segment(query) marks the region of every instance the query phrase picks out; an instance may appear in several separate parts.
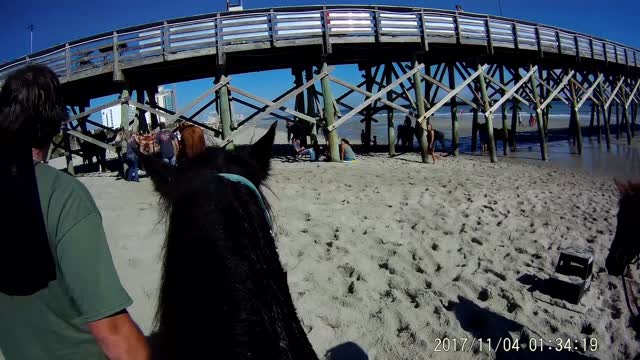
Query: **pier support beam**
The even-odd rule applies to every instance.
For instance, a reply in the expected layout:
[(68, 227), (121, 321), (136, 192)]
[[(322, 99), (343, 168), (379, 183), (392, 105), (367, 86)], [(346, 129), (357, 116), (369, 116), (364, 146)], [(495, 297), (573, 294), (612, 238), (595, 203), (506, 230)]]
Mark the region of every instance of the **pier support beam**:
[(629, 117), (629, 110), (627, 94), (627, 89), (624, 85), (621, 90), (623, 92), (621, 93), (622, 99), (622, 103), (620, 104), (622, 112), (623, 112), (622, 117), (623, 126), (625, 127), (625, 131), (628, 145), (631, 145), (631, 133)]
[(583, 151), (583, 143), (580, 119), (579, 118), (579, 113), (578, 100), (576, 94), (574, 81), (570, 81), (570, 93), (572, 102), (571, 111), (571, 116), (570, 121), (573, 121), (573, 123), (577, 144), (577, 150), (579, 155), (582, 155)]
[(599, 86), (600, 94), (600, 98), (602, 99), (601, 106), (603, 120), (605, 127), (605, 136), (606, 146), (609, 151), (611, 146), (610, 131), (611, 107), (608, 104), (610, 103), (606, 99), (605, 95), (604, 86), (604, 82), (601, 82)]
[[(301, 92), (295, 96), (294, 110), (300, 113), (305, 113), (305, 105), (304, 92)], [(295, 88), (302, 87), (304, 83), (303, 76), (303, 69), (299, 68), (292, 68), (292, 74), (294, 77), (294, 84)], [(296, 116), (294, 118), (296, 123), (304, 127), (304, 136), (300, 139), (300, 143), (304, 148), (308, 147), (307, 140), (307, 135), (311, 135), (306, 131), (308, 124), (306, 123), (303, 124), (301, 119)]]
[[(478, 76), (481, 93), (483, 100), (484, 109), (485, 113), (486, 125), (488, 136), (488, 146), (490, 157), (491, 162), (493, 163), (497, 162), (497, 158), (495, 142), (493, 128), (493, 115), (490, 111), (491, 106), (485, 79), (484, 74), (480, 74), (482, 75)], [(482, 66), (478, 64), (478, 71), (482, 71)]]
[[(511, 145), (511, 151), (517, 151), (516, 137), (518, 124), (519, 114), (519, 102), (517, 98), (513, 96), (512, 101), (512, 113), (511, 130), (512, 136), (509, 137), (510, 147)], [(514, 71), (514, 87), (521, 79), (520, 68), (518, 66)]]
[[(396, 151), (395, 147), (396, 143), (396, 138), (394, 120), (394, 109), (387, 105), (387, 123), (389, 152), (389, 156), (396, 156)], [(385, 79), (385, 85), (388, 86), (393, 83), (392, 76), (392, 64), (388, 62), (385, 66), (385, 73), (384, 71)], [(391, 92), (387, 92), (386, 95), (388, 101), (393, 101)]]
[[(471, 151), (474, 152), (477, 150), (477, 146), (478, 126), (478, 121), (479, 113), (478, 108), (474, 108), (473, 110), (472, 108), (472, 136), (471, 147)], [(479, 99), (475, 99), (477, 104), (479, 104)]]
[[(452, 152), (451, 152), (454, 156), (458, 156), (459, 152), (459, 141), (458, 132), (459, 124), (457, 110), (457, 98), (451, 98), (450, 106), (451, 110), (452, 132)], [(455, 74), (454, 69), (454, 63), (448, 64), (449, 86), (452, 90), (456, 88)]]
[[(146, 93), (148, 100), (149, 104), (152, 108), (156, 108), (157, 106), (156, 96), (157, 94), (157, 87), (151, 87), (153, 88), (148, 88), (146, 89)], [(150, 129), (151, 131), (155, 130), (158, 126), (159, 122), (158, 116), (154, 113), (150, 113)]]
[(616, 140), (619, 140), (620, 136), (620, 128), (621, 130), (620, 123), (619, 105), (616, 100), (615, 107), (616, 126)]
[(595, 109), (596, 113), (597, 139), (597, 143), (600, 144), (601, 144), (602, 133), (601, 120), (601, 113), (600, 106), (596, 106)]
[[(142, 134), (147, 134), (149, 131), (148, 124), (146, 118), (146, 112), (144, 109), (138, 108), (137, 109), (138, 126), (137, 131)], [(144, 90), (140, 89), (136, 89), (137, 103), (144, 104), (145, 102), (145, 97)]]
[[(316, 91), (315, 85), (314, 85), (307, 88), (306, 101), (307, 99), (306, 108), (306, 114), (314, 118), (318, 119), (318, 111), (315, 105), (315, 100), (317, 96)], [(306, 81), (310, 81), (313, 77), (312, 67), (309, 66), (304, 69)], [(312, 126), (312, 130), (311, 134), (317, 137), (317, 123)]]
[[(540, 138), (541, 157), (543, 161), (548, 161), (548, 152), (547, 148), (546, 135), (544, 130), (543, 117), (540, 98), (538, 91), (538, 86), (537, 81), (535, 76), (531, 76), (530, 79), (531, 88), (534, 102), (534, 105), (536, 109), (536, 115), (538, 131)], [(533, 65), (530, 66), (533, 68)]]
[[(227, 140), (231, 135), (231, 120), (232, 122), (231, 108), (228, 85), (225, 84), (219, 88), (217, 92), (219, 114), (221, 122), (222, 128), (222, 139)], [(233, 150), (233, 143), (228, 143), (226, 147), (227, 150)], [(218, 83), (223, 77), (225, 76), (218, 77)]]
[[(507, 122), (508, 118), (507, 114), (506, 101), (501, 106), (502, 121), (503, 141), (503, 155), (506, 156), (509, 154), (508, 146), (509, 138), (509, 134)], [(505, 72), (504, 66), (500, 65), (499, 74), (500, 83), (503, 84), (505, 83), (505, 75), (504, 70)], [(505, 88), (501, 88), (501, 96), (505, 96), (506, 92)], [(516, 99), (515, 95), (513, 98)]]
[[(127, 101), (121, 103), (121, 116), (120, 121), (121, 119), (120, 127), (128, 130), (129, 126), (129, 105)], [(121, 94), (120, 98), (123, 99), (128, 98), (130, 94), (129, 93), (129, 89), (128, 87), (124, 87), (121, 93)]]
[[(413, 78), (415, 97), (415, 103), (417, 108), (417, 112), (418, 118), (422, 117), (425, 113), (425, 99), (422, 86), (421, 85), (421, 75), (419, 71), (413, 74)], [(418, 140), (419, 142), (421, 157), (423, 163), (427, 163), (428, 159), (428, 144), (426, 140), (425, 132), (420, 124), (416, 122), (415, 126), (416, 126)], [(412, 66), (417, 67), (419, 64), (414, 56)], [(411, 145), (413, 142), (413, 134), (412, 132)], [(409, 131), (412, 129), (405, 129), (405, 131)]]
[[(335, 117), (334, 98), (331, 90), (329, 77), (325, 76), (321, 80), (322, 91), (324, 106), (325, 125), (327, 133), (326, 136), (328, 140), (330, 157), (331, 161), (336, 162), (340, 162), (340, 156), (338, 144), (339, 144), (337, 129), (328, 130), (335, 124)], [(327, 72), (329, 69), (325, 58), (322, 62), (321, 72)]]
[(590, 106), (590, 117), (589, 134), (589, 138), (593, 137), (594, 130), (595, 114), (596, 104), (592, 102)]
[[(369, 153), (371, 150), (371, 129), (373, 112), (373, 108), (374, 104), (370, 104), (366, 109), (364, 121), (365, 129), (364, 142), (363, 146), (366, 153)], [(367, 66), (364, 70), (365, 82), (365, 90), (370, 93), (374, 92), (373, 91), (374, 83), (374, 79), (371, 71), (371, 67)]]
[(63, 146), (64, 144), (65, 157), (67, 165), (67, 171), (70, 175), (75, 176), (75, 172), (74, 167), (72, 154), (71, 147), (71, 139), (68, 133), (68, 129), (69, 125), (65, 123), (63, 130)]

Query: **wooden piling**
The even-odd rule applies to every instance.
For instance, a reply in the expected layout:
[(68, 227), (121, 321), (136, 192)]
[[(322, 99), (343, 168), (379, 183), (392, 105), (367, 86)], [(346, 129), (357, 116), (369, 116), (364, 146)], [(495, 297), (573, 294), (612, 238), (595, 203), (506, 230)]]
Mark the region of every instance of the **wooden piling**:
[[(334, 98), (331, 90), (329, 77), (325, 76), (321, 80), (324, 109), (325, 123), (325, 130), (335, 122), (335, 117)], [(337, 129), (328, 132), (327, 136), (329, 145), (330, 159), (334, 162), (340, 162), (339, 143)], [(325, 72), (329, 69), (325, 58), (322, 62), (321, 72)]]
[[(386, 107), (387, 113), (387, 127), (388, 131), (389, 153), (390, 156), (395, 156), (396, 154), (395, 143), (396, 145), (396, 138), (394, 122), (394, 109), (389, 106)], [(390, 62), (385, 65), (385, 84), (387, 86), (393, 82), (392, 75), (393, 75), (391, 67), (393, 66)], [(388, 101), (393, 101), (393, 98), (391, 92), (387, 92), (386, 95)]]
[[(138, 108), (137, 111), (138, 122), (138, 126), (137, 130), (139, 133), (146, 134), (149, 132), (148, 125), (146, 118), (146, 110)], [(145, 95), (143, 90), (139, 88), (136, 90), (137, 102), (141, 104), (144, 104)]]
[[(418, 141), (420, 148), (421, 158), (423, 163), (428, 163), (428, 141), (426, 135), (425, 127), (430, 123), (430, 117), (424, 121), (424, 127), (416, 121), (414, 125), (415, 130)], [(424, 108), (425, 112), (429, 110), (432, 105), (429, 100), (431, 92), (432, 86), (431, 82), (425, 80), (423, 96), (424, 100), (423, 99)], [(424, 68), (425, 74), (427, 76), (431, 76), (431, 66), (427, 64)], [(419, 87), (421, 83), (414, 83), (414, 87)], [(414, 61), (414, 65), (415, 67), (418, 61)]]
[[(225, 84), (217, 91), (218, 101), (219, 114), (221, 122), (222, 128), (222, 139), (225, 140), (229, 138), (232, 134), (231, 127), (232, 118), (230, 101), (228, 85)], [(232, 150), (234, 147), (231, 141), (226, 147), (227, 150)], [(220, 81), (221, 77), (217, 80)]]
[[(490, 107), (490, 101), (486, 85), (486, 81), (483, 73), (479, 76), (478, 76), (481, 93), (483, 99), (486, 124), (488, 136), (488, 145), (491, 163), (497, 162), (497, 157), (493, 129), (493, 114), (489, 113)], [(478, 64), (477, 70), (482, 70), (482, 65)]]
[[(303, 114), (306, 113), (305, 108), (305, 104), (304, 91), (295, 96), (294, 110)], [(299, 88), (304, 84), (303, 75), (303, 69), (297, 67), (292, 69), (292, 74), (294, 77), (294, 84), (295, 88)], [(307, 136), (308, 134), (305, 130), (303, 138), (300, 139), (301, 146), (307, 147)], [(306, 129), (308, 123), (302, 123), (302, 120), (296, 116), (294, 116), (295, 121)]]
[[(425, 113), (425, 105), (423, 89), (421, 85), (421, 76), (420, 72), (415, 72), (413, 75), (414, 90), (416, 107), (417, 107), (418, 117), (422, 117)], [(424, 135), (424, 130), (420, 124), (416, 122), (415, 126), (418, 130), (418, 137), (421, 155), (422, 162), (427, 164), (428, 158), (428, 144)], [(414, 67), (417, 67), (419, 64), (415, 56), (414, 57), (412, 62)], [(410, 131), (413, 129), (405, 129), (405, 131)], [(411, 141), (413, 143), (413, 135)]]
[(63, 140), (65, 153), (65, 157), (67, 165), (67, 171), (70, 175), (75, 176), (75, 173), (71, 148), (71, 140), (70, 136), (67, 131), (68, 129), (68, 124), (65, 124), (63, 130)]
[(636, 120), (638, 109), (638, 104), (632, 102), (631, 105), (631, 112), (632, 110), (631, 117), (631, 123), (632, 121), (631, 128), (631, 133), (632, 137), (635, 137), (636, 124)]
[[(516, 138), (518, 123), (519, 111), (519, 102), (515, 95), (512, 99), (512, 123), (511, 121), (512, 136), (509, 137), (512, 152), (517, 150)], [(519, 67), (514, 70), (514, 74), (515, 72), (514, 79), (514, 84), (517, 84), (521, 80), (521, 76)]]
[(619, 140), (620, 136), (620, 122), (619, 105), (616, 99), (615, 103), (615, 107), (616, 125), (616, 140)]
[[(318, 111), (315, 106), (316, 90), (315, 85), (314, 85), (307, 88), (306, 101), (306, 114), (317, 119), (318, 115)], [(305, 80), (310, 81), (313, 77), (313, 72), (311, 66), (307, 66), (304, 70), (305, 74)], [(317, 136), (317, 123), (312, 126), (312, 135)]]
[[(508, 119), (507, 114), (506, 101), (501, 107), (502, 120), (503, 142), (503, 155), (507, 156), (509, 152), (508, 147), (509, 138), (509, 134), (507, 122)], [(505, 84), (505, 71), (504, 66), (500, 65), (499, 72), (499, 77), (501, 84)], [(501, 94), (504, 97), (506, 93), (506, 90), (502, 89)]]
[(575, 90), (575, 84), (572, 82), (570, 82), (570, 90), (572, 103), (571, 110), (572, 114), (571, 118), (573, 122), (575, 134), (577, 141), (577, 146), (578, 154), (582, 156), (583, 150), (583, 143), (580, 119), (579, 118), (579, 114), (578, 101)]
[[(605, 127), (605, 136), (606, 146), (609, 150), (611, 146), (610, 131), (611, 106), (607, 107), (605, 101), (601, 101), (601, 108), (603, 120)], [(605, 96), (604, 85), (602, 81), (599, 85), (600, 98), (604, 100), (606, 98)]]
[[(121, 105), (121, 119), (120, 117), (121, 122), (120, 127), (124, 129), (129, 129), (129, 106), (128, 102), (123, 102)], [(129, 97), (129, 89), (126, 87), (122, 89), (121, 95), (121, 99), (123, 99)]]
[(590, 111), (590, 119), (589, 132), (588, 136), (591, 138), (593, 135), (595, 116), (595, 111), (596, 107), (595, 103), (591, 102)]
[(626, 88), (623, 86), (621, 89), (622, 93), (622, 97), (623, 101), (621, 105), (622, 113), (623, 111), (622, 118), (623, 126), (625, 127), (625, 131), (628, 145), (631, 145), (631, 131), (630, 127), (629, 114), (628, 115), (629, 108), (626, 104), (627, 99), (627, 95)]
[[(456, 157), (459, 153), (459, 136), (458, 132), (459, 126), (459, 121), (457, 111), (457, 98), (453, 97), (450, 102), (451, 115), (452, 127), (452, 154)], [(448, 64), (449, 86), (451, 90), (456, 88), (455, 74), (454, 69), (454, 63)]]
[[(156, 96), (157, 94), (157, 87), (151, 87), (153, 88), (148, 88), (146, 89), (146, 93), (149, 103), (150, 106), (155, 109), (157, 106)], [(159, 121), (158, 116), (154, 113), (150, 113), (150, 126), (151, 126), (150, 130), (154, 130), (158, 127)]]
[[(374, 103), (368, 106), (365, 113), (365, 117), (364, 121), (365, 127), (365, 135), (363, 147), (367, 153), (371, 151), (371, 129)], [(365, 90), (372, 94), (375, 81), (372, 74), (371, 67), (367, 66), (364, 70), (365, 74)]]
[[(477, 145), (478, 125), (478, 121), (479, 113), (478, 108), (474, 108), (473, 110), (472, 108), (472, 134), (471, 151), (474, 152), (477, 150)], [(478, 101), (476, 101), (477, 107), (481, 106), (480, 105)]]
[(601, 144), (602, 133), (601, 118), (601, 113), (600, 106), (596, 106), (596, 112), (597, 132), (597, 143), (600, 144)]
[[(538, 86), (537, 81), (535, 76), (531, 76), (530, 80), (532, 91), (532, 95), (534, 99), (534, 105), (536, 109), (536, 115), (538, 131), (540, 138), (541, 157), (543, 161), (548, 161), (548, 152), (546, 139), (546, 135), (544, 129), (542, 109), (540, 109), (541, 103), (538, 91)], [(529, 69), (533, 68), (532, 64)]]
[[(79, 125), (83, 134), (88, 132), (86, 119), (87, 121), (88, 117), (88, 116), (81, 119), (78, 119)], [(86, 108), (83, 106), (79, 106), (78, 109), (78, 113), (82, 113), (85, 112)]]
[[(543, 128), (543, 132), (546, 139), (548, 133), (549, 113), (552, 105), (550, 104), (542, 110)], [(544, 71), (542, 67), (539, 67), (538, 72), (540, 81), (545, 82), (549, 79), (549, 75), (547, 70), (547, 80), (544, 76)], [(546, 99), (549, 93), (547, 89), (543, 85), (539, 90), (539, 95), (542, 99)], [(540, 121), (538, 118), (538, 122)]]

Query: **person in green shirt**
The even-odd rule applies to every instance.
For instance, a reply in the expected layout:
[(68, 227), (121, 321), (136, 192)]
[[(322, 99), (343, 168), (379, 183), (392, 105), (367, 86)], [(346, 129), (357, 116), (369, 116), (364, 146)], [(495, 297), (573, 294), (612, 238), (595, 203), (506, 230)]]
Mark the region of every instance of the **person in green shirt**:
[[(1, 184), (11, 184), (11, 175), (24, 176), (23, 182), (28, 182), (34, 175), (37, 192), (35, 204), (41, 208), (42, 218), (22, 219), (22, 222), (36, 224), (43, 222), (52, 261), (52, 273), (47, 275), (45, 266), (34, 262), (34, 270), (42, 273), (40, 279), (33, 280), (23, 273), (22, 268), (12, 272), (1, 266), (0, 289), (9, 289), (4, 292), (0, 291), (0, 350), (7, 360), (56, 359), (149, 359), (150, 353), (145, 337), (126, 311), (133, 302), (118, 278), (107, 243), (100, 213), (88, 190), (76, 179), (44, 164), (52, 139), (68, 116), (62, 97), (62, 89), (55, 74), (49, 68), (39, 65), (29, 65), (10, 74), (0, 92), (0, 141), (16, 142), (8, 154), (2, 154), (9, 159), (0, 164), (11, 169), (0, 169)], [(0, 237), (0, 251), (7, 262), (14, 256), (25, 263), (34, 259), (20, 252), (14, 242), (21, 242), (34, 249), (38, 248), (37, 238), (11, 237)], [(20, 172), (20, 166), (11, 163), (11, 159), (25, 155), (20, 144), (30, 144), (33, 170)], [(14, 292), (16, 279), (43, 285), (34, 289), (26, 284)], [(20, 227), (0, 218), (0, 228)], [(11, 194), (22, 197), (29, 203), (30, 194)], [(27, 187), (16, 186), (23, 192), (28, 192)], [(14, 190), (1, 187), (5, 194)], [(13, 205), (4, 203), (0, 205), (6, 209)], [(24, 294), (24, 289), (33, 289)]]

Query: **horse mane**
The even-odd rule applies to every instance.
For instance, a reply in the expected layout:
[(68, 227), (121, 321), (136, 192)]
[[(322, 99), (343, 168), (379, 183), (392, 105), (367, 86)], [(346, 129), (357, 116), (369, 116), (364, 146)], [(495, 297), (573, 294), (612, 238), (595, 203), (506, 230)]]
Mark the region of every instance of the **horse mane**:
[[(240, 147), (231, 152), (218, 148), (207, 148), (205, 152), (184, 161), (174, 168), (148, 157), (142, 157), (146, 168), (161, 196), (161, 206), (169, 220), (163, 251), (162, 277), (155, 322), (157, 341), (161, 349), (158, 354), (161, 359), (190, 358), (253, 359), (317, 359), (316, 355), (299, 320), (289, 291), (286, 274), (280, 262), (274, 237), (266, 215), (271, 216), (271, 208), (260, 190), (260, 186), (268, 177), (270, 163), (256, 159), (252, 148)], [(255, 192), (246, 185), (223, 178), (219, 173), (229, 173), (243, 176), (255, 185), (267, 208), (262, 208)], [(164, 170), (164, 176), (157, 175)]]

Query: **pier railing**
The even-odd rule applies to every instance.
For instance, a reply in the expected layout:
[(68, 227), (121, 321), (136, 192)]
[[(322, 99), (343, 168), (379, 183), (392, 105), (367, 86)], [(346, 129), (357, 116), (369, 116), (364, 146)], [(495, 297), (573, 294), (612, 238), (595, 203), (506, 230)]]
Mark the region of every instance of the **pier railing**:
[(538, 52), (542, 56), (552, 53), (640, 68), (640, 52), (636, 49), (614, 42), (592, 36), (554, 27), (523, 21), (485, 15), (440, 10), (394, 7), (354, 6), (314, 6), (316, 7), (263, 9), (232, 13), (219, 13), (153, 23), (106, 33), (56, 46), (0, 65), (0, 83), (12, 71), (27, 64), (43, 64), (49, 66), (65, 82), (112, 72), (115, 80), (122, 69), (192, 57), (217, 54), (220, 58), (225, 53), (265, 48), (310, 45), (322, 45), (327, 53), (331, 53), (333, 44), (349, 43), (410, 42), (418, 43), (427, 51), (431, 44), (479, 45), (488, 47), (490, 54), (495, 47)]

